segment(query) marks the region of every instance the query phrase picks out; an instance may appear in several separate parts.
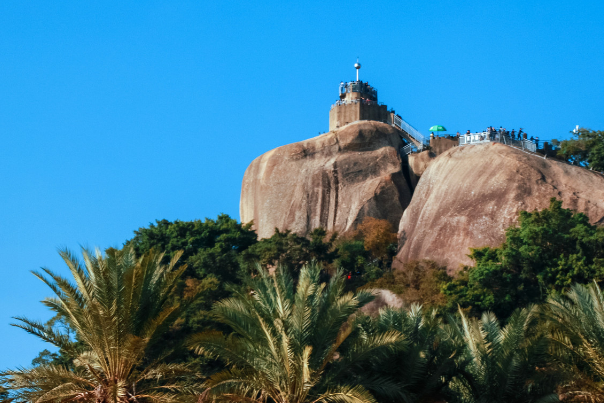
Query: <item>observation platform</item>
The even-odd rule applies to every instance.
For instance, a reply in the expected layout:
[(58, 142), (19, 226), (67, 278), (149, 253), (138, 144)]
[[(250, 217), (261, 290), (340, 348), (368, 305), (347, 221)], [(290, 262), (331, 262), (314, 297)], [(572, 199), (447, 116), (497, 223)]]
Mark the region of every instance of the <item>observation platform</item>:
[(407, 154), (413, 151), (423, 150), (425, 143), (425, 137), (416, 129), (404, 120), (392, 110), (388, 110), (387, 105), (379, 102), (377, 89), (371, 86), (369, 83), (360, 81), (352, 81), (350, 82), (341, 82), (339, 86), (339, 98), (335, 103), (331, 105), (330, 111), (329, 130), (331, 131), (357, 121), (367, 120), (378, 121), (391, 125), (396, 128), (401, 132), (401, 136), (407, 145), (403, 151)]
[(357, 63), (354, 66), (356, 70), (356, 81), (345, 82), (341, 82), (339, 86), (339, 99), (330, 107), (329, 124), (329, 130), (332, 131), (351, 123), (358, 121), (369, 120), (381, 122), (391, 125), (397, 129), (406, 145), (401, 151), (406, 154), (416, 151), (422, 151), (426, 144), (426, 138), (416, 129), (404, 120), (391, 109), (390, 111), (385, 104), (378, 102), (378, 94), (377, 89), (368, 83), (359, 80), (359, 71), (361, 66), (357, 59)]
[(463, 146), (493, 142), (497, 142), (519, 148), (535, 153), (537, 152), (538, 144), (534, 141), (526, 139), (516, 139), (503, 134), (498, 131), (492, 131), (490, 132), (486, 131), (482, 132), (464, 134), (459, 137), (459, 146)]

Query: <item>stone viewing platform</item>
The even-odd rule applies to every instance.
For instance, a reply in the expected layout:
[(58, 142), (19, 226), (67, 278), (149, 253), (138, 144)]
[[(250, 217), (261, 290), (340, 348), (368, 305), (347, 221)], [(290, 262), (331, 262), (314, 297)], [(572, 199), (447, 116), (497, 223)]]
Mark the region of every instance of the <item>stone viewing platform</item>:
[(339, 86), (339, 99), (331, 106), (329, 114), (329, 131), (333, 131), (341, 128), (351, 123), (359, 121), (375, 121), (388, 124), (396, 128), (401, 132), (401, 136), (405, 143), (404, 152), (408, 154), (413, 151), (419, 151), (423, 150), (426, 143), (425, 137), (416, 129), (396, 114), (393, 109), (389, 110), (387, 105), (378, 101), (378, 96), (377, 89), (368, 83), (359, 80), (359, 70), (361, 66), (358, 62), (354, 65), (357, 71), (356, 81), (345, 82), (341, 82)]

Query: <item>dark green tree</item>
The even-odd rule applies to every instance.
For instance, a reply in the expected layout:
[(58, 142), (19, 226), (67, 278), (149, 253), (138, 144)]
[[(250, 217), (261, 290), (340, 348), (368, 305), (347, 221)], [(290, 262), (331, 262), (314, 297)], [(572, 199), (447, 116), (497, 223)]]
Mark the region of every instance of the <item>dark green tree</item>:
[(502, 246), (495, 248), (488, 247), (472, 249), (470, 256), (475, 262), (475, 267), (466, 267), (455, 279), (444, 286), (443, 291), (448, 298), (449, 306), (454, 309), (459, 305), (463, 308), (470, 309), (476, 316), (479, 312), (489, 310), (495, 312), (499, 317), (506, 318), (518, 307), (545, 301), (548, 295), (562, 292), (575, 283), (587, 283), (593, 280), (600, 281), (604, 280), (604, 228), (590, 224), (586, 215), (562, 208), (562, 202), (552, 198), (549, 208), (540, 211), (520, 213), (518, 226), (512, 226), (506, 230), (506, 240)]
[[(163, 337), (166, 344), (178, 346), (189, 336), (201, 331), (220, 329), (220, 325), (209, 314), (214, 302), (232, 295), (227, 285), (232, 284), (240, 287), (247, 276), (242, 271), (240, 263), (241, 254), (258, 241), (255, 231), (251, 229), (251, 224), (241, 224), (224, 213), (213, 219), (186, 221), (177, 221), (159, 220), (145, 228), (139, 228), (132, 239), (125, 243), (126, 247), (133, 247), (138, 256), (152, 250), (166, 251), (164, 260), (170, 259), (181, 250), (183, 251), (180, 261), (188, 265), (179, 285), (180, 293), (179, 298), (187, 297), (190, 293), (199, 291), (198, 298)], [(210, 365), (210, 367), (204, 367), (204, 371), (212, 371), (213, 363), (204, 362), (184, 348), (172, 358), (178, 361), (197, 361), (202, 365)]]
[(184, 277), (203, 279), (209, 276), (213, 276), (221, 282), (236, 282), (239, 276), (240, 268), (238, 260), (239, 254), (257, 242), (257, 235), (251, 228), (252, 224), (241, 224), (225, 214), (221, 214), (215, 220), (207, 218), (203, 221), (199, 220), (189, 221), (178, 221), (158, 220), (147, 228), (141, 228), (135, 232), (135, 237), (125, 243), (126, 246), (132, 246), (137, 254), (140, 255), (154, 248), (165, 252), (167, 261), (178, 251), (183, 251), (182, 262), (188, 265)]
[(336, 249), (337, 257), (335, 261), (336, 267), (341, 268), (345, 273), (358, 274), (363, 274), (372, 260), (370, 252), (366, 250), (362, 239), (341, 239), (337, 244)]
[(241, 260), (246, 272), (251, 275), (255, 273), (257, 264), (266, 269), (274, 268), (278, 265), (285, 267), (296, 277), (302, 267), (312, 261), (320, 262), (325, 267), (331, 264), (337, 255), (334, 249), (334, 242), (337, 237), (337, 233), (328, 235), (324, 229), (318, 228), (312, 231), (307, 238), (297, 235), (289, 230), (283, 231), (275, 228), (275, 233), (269, 238), (262, 239), (242, 253)]
[(584, 128), (580, 128), (577, 132), (572, 132), (574, 139), (566, 140), (559, 142), (555, 139), (552, 143), (561, 145), (558, 151), (558, 155), (574, 164), (585, 166), (597, 171), (604, 171), (604, 131), (596, 131)]

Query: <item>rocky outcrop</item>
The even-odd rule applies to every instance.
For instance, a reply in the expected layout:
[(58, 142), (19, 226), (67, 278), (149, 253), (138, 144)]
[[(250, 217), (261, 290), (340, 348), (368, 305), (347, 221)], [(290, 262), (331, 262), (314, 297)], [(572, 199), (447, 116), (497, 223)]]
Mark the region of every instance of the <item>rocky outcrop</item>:
[(427, 150), (417, 153), (409, 154), (407, 157), (409, 173), (410, 183), (413, 190), (416, 187), (420, 177), (425, 171), (433, 160), (436, 158), (436, 154), (432, 150)]
[(415, 189), (412, 201), (404, 213), (399, 226), (399, 246), (401, 247), (393, 267), (401, 267), (403, 262), (416, 259), (433, 259), (454, 271), (462, 264), (471, 264), (468, 247), (497, 246), (504, 242), (504, 229), (516, 222), (519, 210), (531, 211), (548, 207), (550, 198), (557, 197), (563, 201), (563, 206), (585, 213), (593, 223), (604, 223), (604, 176), (588, 170), (531, 154), (497, 143), (453, 148), (432, 160), (420, 179)]
[(265, 153), (254, 160), (246, 170), (243, 180), (240, 204), (241, 221), (245, 223), (253, 220), (255, 228), (260, 238), (271, 237), (275, 228), (289, 230), (305, 236), (314, 228), (322, 227), (330, 231), (347, 232), (352, 230), (367, 216), (388, 220), (397, 228), (404, 210), (411, 200), (411, 192), (403, 171), (399, 150), (404, 145), (398, 131), (388, 124), (372, 121), (361, 121), (308, 140), (283, 146)]
[(415, 189), (420, 177), (430, 164), (436, 157), (452, 148), (457, 146), (458, 140), (453, 137), (434, 137), (430, 139), (430, 149), (417, 153), (409, 154), (407, 158), (409, 174), (409, 181), (412, 189)]

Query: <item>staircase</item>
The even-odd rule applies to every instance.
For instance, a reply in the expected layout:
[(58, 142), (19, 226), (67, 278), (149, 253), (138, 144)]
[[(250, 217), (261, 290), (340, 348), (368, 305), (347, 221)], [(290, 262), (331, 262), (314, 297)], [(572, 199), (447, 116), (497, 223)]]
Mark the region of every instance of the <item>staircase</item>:
[(408, 144), (402, 149), (405, 154), (408, 154), (414, 151), (414, 147), (418, 151), (422, 151), (424, 147), (425, 141), (425, 137), (416, 129), (404, 120), (398, 115), (392, 114), (392, 125), (397, 128), (402, 132), (401, 136)]

